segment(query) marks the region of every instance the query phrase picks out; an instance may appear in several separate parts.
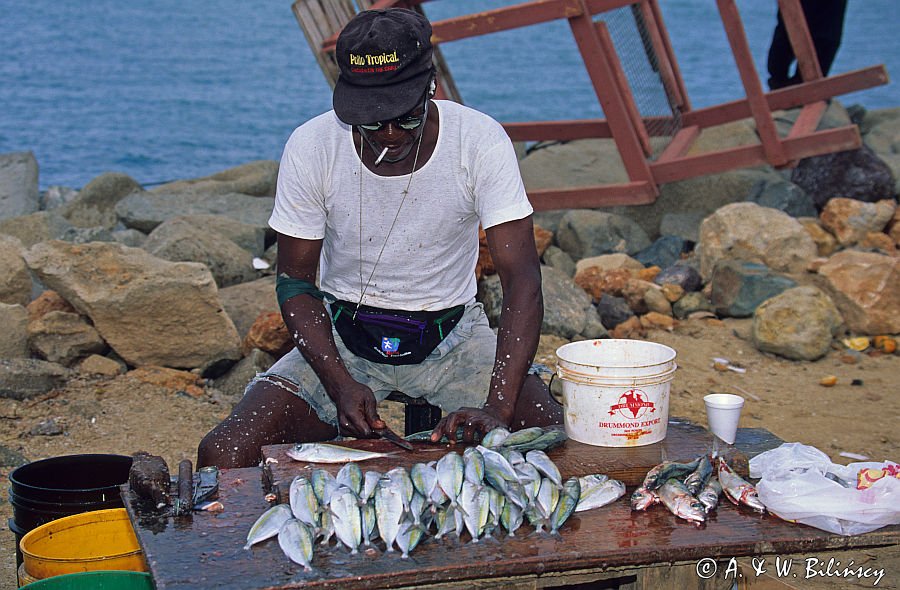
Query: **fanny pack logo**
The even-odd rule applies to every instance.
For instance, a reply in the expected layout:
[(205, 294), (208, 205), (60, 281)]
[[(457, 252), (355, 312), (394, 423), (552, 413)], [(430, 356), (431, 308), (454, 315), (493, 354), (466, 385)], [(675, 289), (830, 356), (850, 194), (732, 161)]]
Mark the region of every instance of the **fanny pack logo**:
[(396, 51), (390, 53), (358, 55), (351, 53), (349, 55), (350, 61), (350, 65), (359, 66), (375, 66), (396, 63), (400, 61)]
[(400, 339), (398, 338), (382, 337), (381, 346), (381, 351), (387, 355), (395, 354), (399, 352)]

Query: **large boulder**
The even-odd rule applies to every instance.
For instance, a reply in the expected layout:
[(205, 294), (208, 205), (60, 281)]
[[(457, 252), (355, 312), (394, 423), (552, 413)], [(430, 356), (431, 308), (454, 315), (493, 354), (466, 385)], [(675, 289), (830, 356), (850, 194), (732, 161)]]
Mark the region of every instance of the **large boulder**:
[(278, 312), (279, 308), (275, 292), (275, 276), (268, 276), (248, 282), (219, 289), (219, 297), (228, 315), (235, 325), (242, 340), (246, 336), (257, 317), (266, 312)]
[(88, 316), (105, 341), (131, 366), (158, 365), (177, 368), (205, 368), (222, 361), (234, 361), (240, 357), (240, 341), (236, 329), (222, 307), (213, 277), (207, 268), (198, 263), (172, 263), (153, 256), (143, 250), (110, 243), (76, 245), (51, 240), (34, 246), (25, 255), (27, 264), (46, 286), (56, 291), (82, 314)]
[(23, 246), (18, 239), (0, 234), (0, 303), (26, 305), (31, 301), (32, 287), (31, 278), (23, 257)]
[(213, 230), (202, 229), (182, 218), (176, 218), (164, 222), (150, 233), (142, 248), (155, 256), (174, 262), (198, 262), (208, 267), (219, 287), (223, 287), (253, 280), (258, 276), (253, 266), (251, 253), (241, 248), (225, 236)]
[(859, 149), (816, 156), (801, 160), (792, 173), (791, 181), (799, 186), (812, 197), (817, 206), (821, 208), (832, 198), (839, 197), (871, 202), (894, 198), (896, 194), (896, 186), (892, 171), (884, 161), (868, 147), (864, 145)]
[(634, 254), (649, 246), (651, 242), (645, 231), (635, 222), (621, 215), (593, 210), (572, 210), (563, 217), (556, 233), (556, 240), (559, 247), (571, 255), (575, 260), (604, 254), (619, 253)]
[(11, 236), (19, 239), (25, 247), (29, 247), (40, 242), (57, 239), (63, 239), (67, 232), (74, 227), (56, 211), (39, 211), (26, 215), (4, 219), (0, 218), (0, 234)]
[(0, 219), (22, 216), (38, 211), (39, 207), (38, 172), (38, 165), (33, 153), (31, 151), (0, 154)]
[(817, 253), (816, 245), (801, 223), (784, 212), (747, 202), (726, 205), (704, 220), (700, 229), (700, 243), (697, 248), (700, 253), (700, 271), (705, 280), (709, 278), (717, 263), (722, 260), (740, 260), (763, 264), (776, 271), (795, 273), (804, 271)]
[(826, 279), (826, 289), (840, 311), (850, 331), (862, 334), (895, 334), (900, 332), (900, 258), (875, 253), (852, 250), (844, 250), (833, 255), (817, 272)]
[(842, 318), (835, 305), (826, 293), (813, 286), (804, 286), (790, 289), (762, 303), (755, 311), (752, 324), (751, 335), (754, 346), (759, 350), (772, 353), (793, 360), (815, 360), (825, 355), (830, 349), (833, 338), (838, 335), (842, 326)]
[(193, 179), (176, 181), (158, 186), (152, 191), (161, 193), (178, 192), (189, 192), (213, 194), (241, 193), (246, 195), (259, 196), (274, 196), (279, 165), (277, 161), (267, 160), (260, 160), (243, 164), (205, 177)]
[(116, 206), (116, 212), (121, 221), (128, 227), (149, 233), (163, 222), (174, 217), (190, 215), (223, 215), (241, 222), (267, 229), (275, 198), (265, 197), (257, 197), (236, 193), (217, 194), (182, 192), (148, 192), (126, 196)]
[(118, 221), (115, 211), (115, 205), (123, 198), (129, 194), (142, 191), (142, 187), (128, 175), (122, 173), (108, 172), (93, 179), (79, 191), (76, 197), (62, 208), (62, 214), (73, 226), (83, 228), (90, 228), (98, 226), (110, 229), (114, 227)]
[(870, 232), (882, 232), (892, 219), (897, 207), (895, 200), (884, 200), (873, 203), (864, 202), (852, 199), (840, 198), (833, 198), (826, 204), (820, 216), (820, 224), (833, 235), (842, 246), (850, 246), (863, 241)]
[(71, 370), (56, 363), (32, 359), (12, 359), (8, 360), (0, 359), (0, 398), (23, 400), (37, 396), (63, 386), (75, 373)]
[(0, 302), (0, 330), (4, 336), (0, 340), (0, 359), (25, 358), (29, 357), (28, 342), (28, 312), (21, 304), (8, 304)]
[(107, 350), (106, 344), (96, 329), (79, 314), (53, 310), (28, 324), (29, 346), (40, 358), (70, 367), (77, 361), (92, 354), (104, 354)]
[(764, 265), (734, 260), (723, 260), (715, 266), (711, 280), (711, 300), (718, 314), (730, 317), (750, 317), (761, 303), (787, 290), (797, 286), (796, 282), (789, 278), (774, 273)]

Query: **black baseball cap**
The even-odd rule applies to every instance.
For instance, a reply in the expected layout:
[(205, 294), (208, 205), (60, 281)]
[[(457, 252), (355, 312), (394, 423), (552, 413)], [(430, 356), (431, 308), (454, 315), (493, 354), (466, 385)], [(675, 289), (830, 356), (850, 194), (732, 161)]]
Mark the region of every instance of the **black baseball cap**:
[(423, 100), (427, 85), (434, 71), (432, 60), (431, 25), (423, 15), (410, 9), (394, 8), (359, 12), (344, 28), (337, 39), (335, 55), (340, 71), (333, 94), (333, 107), (338, 118), (350, 126), (394, 119), (412, 110)]

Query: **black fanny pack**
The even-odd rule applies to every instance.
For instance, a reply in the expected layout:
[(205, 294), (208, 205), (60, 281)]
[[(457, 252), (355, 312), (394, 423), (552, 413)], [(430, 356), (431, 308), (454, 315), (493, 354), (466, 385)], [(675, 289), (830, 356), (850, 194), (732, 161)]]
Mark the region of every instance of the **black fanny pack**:
[(354, 354), (373, 362), (394, 365), (416, 364), (422, 362), (456, 326), (465, 311), (464, 305), (437, 311), (417, 311), (391, 310), (356, 304), (348, 301), (338, 300), (330, 304), (333, 323), (345, 346)]

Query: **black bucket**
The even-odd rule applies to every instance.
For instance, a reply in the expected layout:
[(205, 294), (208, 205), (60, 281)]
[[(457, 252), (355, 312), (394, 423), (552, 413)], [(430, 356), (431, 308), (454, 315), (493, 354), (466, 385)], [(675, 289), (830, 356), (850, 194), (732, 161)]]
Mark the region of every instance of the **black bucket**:
[(9, 522), (9, 528), (15, 534), (17, 566), (21, 564), (22, 558), (19, 543), (22, 537), (31, 530), (48, 522), (70, 515), (91, 511), (123, 507), (119, 486), (127, 482), (132, 460), (129, 456), (102, 454), (84, 454), (55, 457), (26, 464), (14, 470), (10, 475), (9, 501), (13, 509), (13, 517)]

